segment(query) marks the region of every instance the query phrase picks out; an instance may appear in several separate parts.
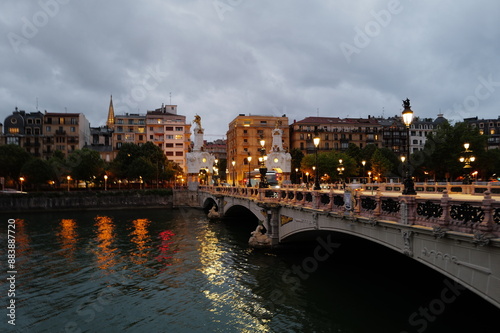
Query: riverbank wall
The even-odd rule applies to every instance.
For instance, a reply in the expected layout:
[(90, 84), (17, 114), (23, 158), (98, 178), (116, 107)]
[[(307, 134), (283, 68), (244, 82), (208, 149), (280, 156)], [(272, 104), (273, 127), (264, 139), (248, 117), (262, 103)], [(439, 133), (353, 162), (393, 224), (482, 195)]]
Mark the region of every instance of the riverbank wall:
[(161, 189), (157, 190), (137, 190), (115, 191), (56, 192), (43, 192), (23, 194), (0, 195), (0, 212), (7, 212), (34, 211), (57, 210), (85, 210), (129, 208), (137, 208), (142, 207), (147, 208), (158, 207), (173, 208), (173, 197), (171, 189)]

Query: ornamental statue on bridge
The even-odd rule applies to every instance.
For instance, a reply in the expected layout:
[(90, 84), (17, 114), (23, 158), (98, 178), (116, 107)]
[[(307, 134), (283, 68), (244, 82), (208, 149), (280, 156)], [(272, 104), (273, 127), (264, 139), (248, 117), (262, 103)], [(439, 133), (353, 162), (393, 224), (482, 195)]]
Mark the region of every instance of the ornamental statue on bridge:
[(290, 183), (291, 163), (292, 158), (290, 154), (283, 147), (282, 139), (283, 131), (279, 128), (280, 122), (277, 122), (275, 127), (272, 132), (273, 139), (272, 140), (271, 152), (268, 154), (266, 162), (266, 167), (271, 170), (275, 170), (282, 173), (283, 177), (282, 182), (284, 184)]
[(201, 117), (197, 114), (193, 122), (195, 124), (194, 133), (194, 142), (192, 150), (186, 154), (188, 178), (188, 190), (197, 190), (200, 182), (200, 175), (203, 175), (204, 180), (208, 185), (211, 182), (213, 166), (214, 166), (215, 158), (212, 154), (204, 151), (204, 142), (203, 138), (204, 130), (201, 125)]

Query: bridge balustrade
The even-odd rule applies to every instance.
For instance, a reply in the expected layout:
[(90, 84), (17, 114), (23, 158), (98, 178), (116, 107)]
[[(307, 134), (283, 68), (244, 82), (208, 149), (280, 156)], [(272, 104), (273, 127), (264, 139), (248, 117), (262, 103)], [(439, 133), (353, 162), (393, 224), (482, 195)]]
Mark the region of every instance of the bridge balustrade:
[[(424, 193), (414, 196), (383, 194), (380, 188), (375, 191), (365, 190), (352, 191), (354, 200), (349, 210), (346, 209), (344, 191), (334, 189), (317, 191), (297, 187), (269, 188), (200, 186), (200, 190), (212, 193), (253, 199), (261, 202), (276, 203), (295, 206), (301, 208), (313, 209), (340, 214), (351, 214), (355, 216), (391, 221), (400, 223), (406, 218), (405, 224), (414, 224), (432, 228), (441, 228), (464, 233), (473, 234), (477, 232), (487, 233), (500, 238), (500, 203), (492, 198), (492, 194), (488, 191), (484, 192), (482, 200), (478, 195), (477, 200), (470, 200), (470, 197), (456, 197), (452, 199), (449, 195), (448, 190), (443, 190), (441, 198), (426, 198)], [(404, 210), (405, 216), (401, 215)]]

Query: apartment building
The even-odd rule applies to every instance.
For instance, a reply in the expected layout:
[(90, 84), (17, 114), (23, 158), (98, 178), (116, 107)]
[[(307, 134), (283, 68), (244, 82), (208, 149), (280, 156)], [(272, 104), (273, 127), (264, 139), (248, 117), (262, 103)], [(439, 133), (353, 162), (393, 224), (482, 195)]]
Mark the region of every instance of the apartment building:
[(307, 117), (299, 121), (295, 121), (290, 126), (291, 149), (299, 149), (305, 154), (309, 154), (315, 152), (315, 147), (313, 143), (313, 139), (317, 134), (320, 138), (319, 151), (338, 150), (346, 150), (351, 143), (363, 149), (368, 144), (374, 144), (379, 148), (381, 145), (381, 132), (382, 128), (377, 119), (372, 117), (364, 118), (347, 118), (343, 119), (336, 117)]
[(18, 145), (26, 149), (26, 151), (37, 157), (42, 157), (44, 139), (43, 134), (43, 128), (44, 116), (42, 112), (32, 112), (28, 113), (24, 110), (20, 110), (16, 107), (12, 115), (7, 116), (4, 122), (4, 134), (2, 143), (7, 144), (13, 144)]
[(478, 128), (480, 133), (488, 136), (488, 149), (500, 148), (500, 116), (496, 119), (479, 119), (478, 120), (478, 116), (464, 119), (464, 122), (468, 123), (472, 128)]
[[(227, 166), (231, 165), (233, 160), (235, 161), (235, 176), (237, 181), (241, 181), (245, 177), (244, 173), (259, 167), (258, 159), (261, 155), (261, 150), (260, 139), (265, 140), (265, 147), (266, 153), (269, 153), (272, 145), (272, 130), (279, 127), (283, 132), (282, 140), (284, 149), (289, 149), (289, 134), (288, 117), (284, 115), (280, 117), (263, 115), (250, 115), (240, 114), (234, 120), (230, 122), (227, 134)], [(249, 155), (251, 158), (250, 165), (248, 159)]]
[(186, 170), (186, 155), (190, 146), (190, 129), (191, 125), (186, 123), (186, 116), (177, 114), (177, 105), (162, 105), (162, 107), (151, 111), (147, 111), (146, 118), (146, 130), (147, 140), (152, 142), (162, 149), (168, 159), (180, 165), (185, 172)]

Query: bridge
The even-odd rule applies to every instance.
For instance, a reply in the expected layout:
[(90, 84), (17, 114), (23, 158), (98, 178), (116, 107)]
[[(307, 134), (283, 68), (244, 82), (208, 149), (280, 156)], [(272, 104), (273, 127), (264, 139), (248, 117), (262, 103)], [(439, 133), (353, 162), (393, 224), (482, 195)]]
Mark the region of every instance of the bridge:
[(428, 266), (461, 284), (500, 308), (500, 200), (500, 187), (493, 187), (489, 184), (464, 186), (448, 184), (416, 185), (418, 195), (401, 195), (399, 184), (368, 184), (345, 188), (335, 185), (319, 190), (311, 190), (294, 186), (279, 188), (265, 188), (201, 186), (190, 194), (202, 208), (217, 210), (221, 217), (228, 216), (243, 209), (253, 214), (265, 228), (266, 234), (274, 244), (298, 241), (314, 232), (321, 231), (337, 232), (363, 238), (404, 254)]

